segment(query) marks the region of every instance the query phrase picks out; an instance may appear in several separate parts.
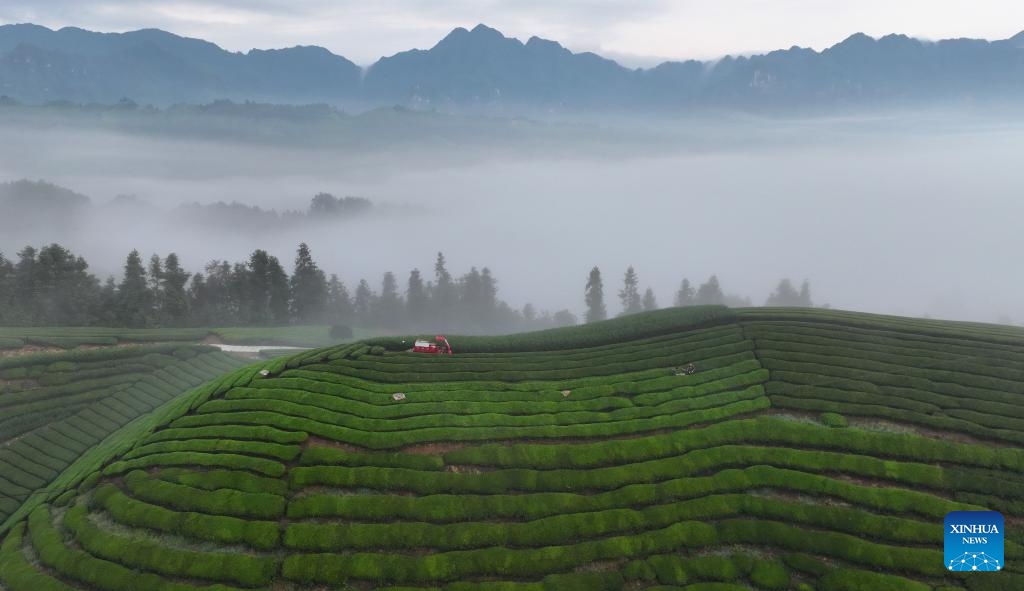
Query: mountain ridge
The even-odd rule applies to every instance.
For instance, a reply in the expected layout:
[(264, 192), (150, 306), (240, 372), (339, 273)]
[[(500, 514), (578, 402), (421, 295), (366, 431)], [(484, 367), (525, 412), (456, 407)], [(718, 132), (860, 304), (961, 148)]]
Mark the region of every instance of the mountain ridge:
[(676, 110), (711, 106), (754, 110), (799, 106), (879, 105), (897, 103), (1017, 99), (1024, 96), (1024, 32), (1004, 40), (952, 39), (925, 41), (896, 33), (876, 38), (858, 32), (821, 51), (797, 46), (749, 56), (727, 56), (715, 61), (667, 61), (650, 68), (629, 68), (594, 52), (573, 52), (556, 41), (532, 36), (525, 42), (482, 24), (454, 29), (429, 49), (412, 49), (385, 56), (366, 68), (313, 44), (233, 53), (205, 40), (180, 36), (160, 29), (143, 29), (122, 33), (101, 33), (70, 26), (56, 30), (30, 24), (0, 25), (0, 94), (25, 102), (69, 101), (111, 103), (125, 97), (144, 103), (163, 105), (225, 99), (297, 103), (322, 102), (347, 107), (404, 106), (455, 111), (468, 109), (517, 114), (528, 111), (617, 110)]

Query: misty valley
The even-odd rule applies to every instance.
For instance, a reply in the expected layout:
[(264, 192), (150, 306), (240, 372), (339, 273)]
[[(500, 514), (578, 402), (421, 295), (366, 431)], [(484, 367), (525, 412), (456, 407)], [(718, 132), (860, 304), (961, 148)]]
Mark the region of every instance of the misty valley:
[(1024, 166), (1024, 5), (1007, 0), (908, 2), (852, 1), (572, 2), (75, 1), (0, 1), (0, 591), (1011, 591), (1024, 589)]

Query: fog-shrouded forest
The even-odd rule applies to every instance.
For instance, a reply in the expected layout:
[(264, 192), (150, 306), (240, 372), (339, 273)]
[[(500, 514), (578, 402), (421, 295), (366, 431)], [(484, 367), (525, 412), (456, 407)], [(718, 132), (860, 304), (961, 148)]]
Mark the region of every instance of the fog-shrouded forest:
[[(432, 270), (411, 269), (404, 281), (392, 271), (383, 272), (379, 283), (371, 284), (365, 277), (351, 286), (320, 268), (307, 244), (299, 244), (289, 273), (278, 257), (258, 248), (244, 261), (212, 260), (196, 273), (183, 268), (177, 253), (144, 257), (136, 249), (127, 254), (120, 280), (109, 276), (103, 281), (90, 272), (88, 261), (59, 244), (22, 248), (14, 261), (0, 253), (0, 326), (98, 326), (132, 328), (162, 328), (230, 326), (267, 326), (331, 324), (334, 337), (352, 336), (352, 326), (384, 332), (438, 331), (451, 329), (470, 334), (525, 331), (575, 325), (580, 321), (571, 310), (539, 310), (530, 302), (517, 310), (499, 298), (498, 280), (488, 267), (472, 267), (464, 275), (452, 274), (443, 253), (438, 252)], [(611, 284), (607, 298), (603, 274), (598, 266), (592, 268), (582, 289), (583, 321), (587, 323), (659, 309), (659, 301), (650, 286), (645, 289), (632, 265), (623, 272), (618, 288)], [(699, 285), (683, 277), (669, 305), (680, 307), (714, 305), (751, 306), (751, 299), (725, 293), (715, 274)], [(782, 279), (764, 303), (769, 306), (813, 307), (809, 283), (806, 279), (799, 288), (788, 278)]]
[[(418, 267), (429, 281), (437, 252), (445, 252), (455, 276), (486, 267), (500, 282), (500, 299), (510, 311), (545, 310), (586, 317), (582, 288), (593, 265), (605, 271), (605, 284), (617, 291), (623, 271), (632, 265), (661, 306), (672, 304), (683, 276), (699, 285), (715, 274), (738, 304), (762, 305), (781, 277), (813, 281), (816, 300), (836, 308), (962, 320), (1013, 322), (1024, 320), (1019, 254), (1024, 246), (1018, 227), (1024, 208), (1016, 193), (1024, 183), (1024, 170), (1015, 163), (1024, 146), (1024, 120), (1012, 111), (928, 108), (917, 112), (869, 110), (803, 118), (712, 113), (666, 120), (589, 116), (561, 122), (450, 115), (388, 108), (352, 116), (332, 108), (282, 108), (221, 102), (207, 107), (151, 108), (130, 104), (100, 106), (3, 104), (0, 115), (0, 251), (15, 264), (24, 246), (57, 243), (84, 258), (101, 285), (109, 275), (123, 281), (125, 253), (176, 253), (181, 269), (205, 273), (211, 261), (246, 262), (257, 249), (276, 255), (288, 267), (296, 244), (307, 243), (327, 276), (335, 273), (353, 294), (363, 278), (380, 294), (382, 273), (392, 269), (404, 297), (406, 272)], [(494, 331), (527, 327), (514, 320), (493, 325)]]

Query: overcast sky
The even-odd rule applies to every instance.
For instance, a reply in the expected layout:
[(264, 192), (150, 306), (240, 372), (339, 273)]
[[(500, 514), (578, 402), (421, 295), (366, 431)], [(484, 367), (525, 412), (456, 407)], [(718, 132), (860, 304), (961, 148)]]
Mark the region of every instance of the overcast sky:
[(594, 50), (632, 65), (647, 65), (655, 58), (712, 58), (731, 53), (747, 53), (799, 45), (822, 49), (858, 31), (874, 36), (897, 32), (930, 39), (956, 37), (1007, 38), (1024, 29), (1024, 2), (1013, 0), (541, 0), (0, 0), (0, 23), (31, 22), (55, 28), (71, 25), (100, 31), (123, 31), (156, 26), (182, 35), (205, 38), (233, 51), (315, 43), (364, 65), (403, 49), (430, 47), (454, 27), (484, 23), (524, 40), (533, 35), (558, 40), (573, 50)]

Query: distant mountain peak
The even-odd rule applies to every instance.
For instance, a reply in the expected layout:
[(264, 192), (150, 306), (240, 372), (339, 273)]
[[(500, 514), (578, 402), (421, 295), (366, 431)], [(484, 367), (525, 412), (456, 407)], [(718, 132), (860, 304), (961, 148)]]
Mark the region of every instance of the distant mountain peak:
[(498, 30), (490, 27), (484, 24), (480, 23), (475, 26), (470, 32), (475, 35), (481, 36), (485, 35), (488, 36), (501, 38), (505, 38), (504, 34)]
[(461, 47), (465, 45), (476, 46), (512, 41), (518, 41), (506, 37), (498, 30), (487, 26), (483, 24), (479, 24), (469, 30), (463, 27), (458, 27), (453, 30), (434, 46), (434, 49), (442, 49), (448, 47)]

